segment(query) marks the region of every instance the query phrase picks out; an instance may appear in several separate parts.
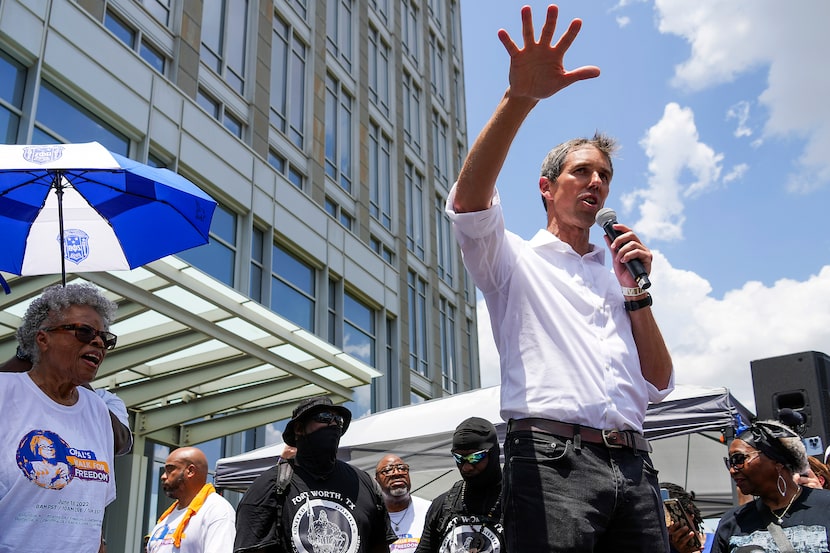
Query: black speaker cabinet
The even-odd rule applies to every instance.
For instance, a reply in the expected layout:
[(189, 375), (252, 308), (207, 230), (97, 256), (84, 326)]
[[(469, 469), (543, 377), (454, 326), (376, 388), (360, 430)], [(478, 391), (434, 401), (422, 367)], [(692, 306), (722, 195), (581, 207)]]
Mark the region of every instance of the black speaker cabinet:
[(780, 410), (784, 408), (789, 408), (801, 414), (805, 420), (803, 435), (809, 455), (823, 456), (823, 448), (830, 444), (830, 357), (823, 353), (810, 351), (751, 361), (751, 371), (758, 419), (778, 419)]

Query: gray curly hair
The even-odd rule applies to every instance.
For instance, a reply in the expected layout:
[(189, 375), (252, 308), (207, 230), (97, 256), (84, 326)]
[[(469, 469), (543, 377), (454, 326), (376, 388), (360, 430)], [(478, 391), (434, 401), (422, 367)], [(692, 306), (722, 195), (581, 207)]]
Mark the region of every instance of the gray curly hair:
[(39, 329), (46, 325), (62, 324), (63, 311), (74, 305), (84, 305), (92, 307), (102, 319), (104, 326), (104, 330), (108, 330), (110, 325), (113, 321), (117, 307), (115, 303), (104, 296), (100, 290), (92, 284), (81, 284), (57, 285), (46, 288), (41, 295), (30, 304), (25, 313), (20, 326), (16, 332), (20, 353), (34, 363), (39, 361), (40, 353), (35, 343), (35, 338)]
[[(546, 178), (551, 181), (555, 181), (561, 173), (567, 155), (572, 151), (587, 145), (595, 147), (607, 157), (613, 174), (612, 156), (618, 151), (618, 142), (612, 137), (603, 133), (596, 132), (592, 138), (576, 138), (562, 143), (553, 148), (546, 156), (541, 167), (541, 176)], [(547, 212), (547, 203), (542, 196), (543, 205)]]

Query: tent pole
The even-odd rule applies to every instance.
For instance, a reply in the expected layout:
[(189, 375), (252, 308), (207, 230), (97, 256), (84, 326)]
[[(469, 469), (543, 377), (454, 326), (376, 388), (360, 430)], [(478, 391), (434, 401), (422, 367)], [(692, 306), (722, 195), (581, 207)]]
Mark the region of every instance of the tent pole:
[(62, 172), (58, 170), (53, 173), (54, 177), (53, 184), (57, 198), (58, 208), (59, 232), (59, 236), (61, 260), (61, 277), (62, 287), (66, 286), (65, 248), (64, 231), (63, 206), (62, 204), (63, 198)]

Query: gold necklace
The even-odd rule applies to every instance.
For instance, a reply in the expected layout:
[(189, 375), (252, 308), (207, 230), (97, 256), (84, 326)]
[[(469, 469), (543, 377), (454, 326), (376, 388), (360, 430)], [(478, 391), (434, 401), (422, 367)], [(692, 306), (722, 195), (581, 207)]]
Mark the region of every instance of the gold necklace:
[(799, 486), (796, 491), (793, 495), (789, 502), (782, 512), (780, 516), (778, 515), (770, 508), (770, 512), (777, 521), (778, 525), (780, 526), (784, 518), (797, 497), (801, 494), (801, 489)]

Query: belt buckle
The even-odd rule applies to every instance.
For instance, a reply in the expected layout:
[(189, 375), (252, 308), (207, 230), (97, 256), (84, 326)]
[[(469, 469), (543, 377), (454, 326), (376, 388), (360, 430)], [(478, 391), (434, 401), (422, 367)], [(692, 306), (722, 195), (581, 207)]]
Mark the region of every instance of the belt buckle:
[(607, 448), (624, 448), (624, 441), (620, 431), (615, 429), (612, 430), (603, 430), (601, 431), (603, 442)]

